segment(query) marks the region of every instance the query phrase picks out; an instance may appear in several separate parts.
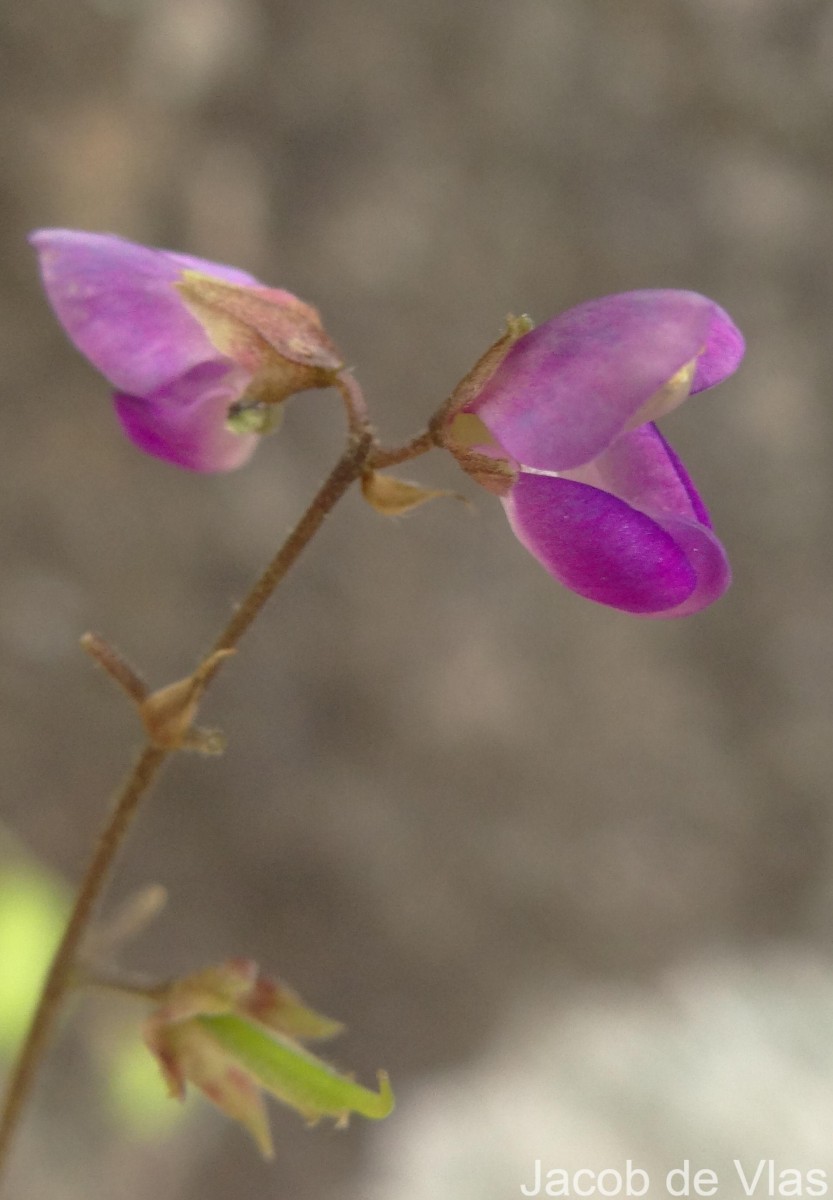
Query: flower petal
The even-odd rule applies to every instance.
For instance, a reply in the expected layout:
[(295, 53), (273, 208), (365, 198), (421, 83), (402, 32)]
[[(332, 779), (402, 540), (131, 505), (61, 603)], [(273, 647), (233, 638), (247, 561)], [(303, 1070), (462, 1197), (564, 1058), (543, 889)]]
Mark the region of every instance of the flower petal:
[(711, 530), (701, 525), (673, 517), (656, 517), (656, 521), (674, 540), (695, 572), (697, 579), (696, 586), (689, 596), (677, 606), (651, 615), (666, 618), (674, 618), (690, 615), (703, 609), (721, 597), (731, 584), (731, 571), (723, 546)]
[(218, 263), (195, 256), (169, 251), (155, 251), (172, 259), (181, 269), (193, 271), (222, 280), (233, 285), (244, 286), (252, 285), (262, 289), (264, 285), (257, 279), (249, 273), (238, 268)]
[(225, 420), (229, 407), (243, 391), (248, 378), (246, 374), (221, 362), (203, 362), (185, 375), (144, 398), (117, 391), (114, 397), (117, 414), (127, 435), (145, 452), (179, 466), (202, 472), (214, 472), (234, 469), (249, 459), (259, 439), (256, 434), (234, 434), (225, 427)]
[(650, 424), (623, 434), (599, 457), (585, 466), (564, 473), (564, 477), (585, 483), (611, 493), (635, 507), (654, 516), (665, 514), (695, 521), (711, 529), (709, 514), (682, 462), (656, 427)]
[(476, 413), (509, 454), (526, 465), (540, 470), (563, 471), (589, 462), (606, 449), (636, 415), (685, 366), (700, 355), (694, 381), (697, 390), (711, 385), (737, 365), (743, 342), (726, 315), (708, 298), (686, 291), (650, 290), (625, 293), (587, 302), (537, 327), (517, 342), (467, 410)]
[(740, 331), (725, 311), (717, 305), (712, 304), (712, 318), (705, 348), (698, 360), (694, 379), (691, 388), (691, 395), (716, 385), (729, 376), (737, 369), (744, 355), (745, 349), (745, 341)]
[(658, 614), (683, 604), (693, 594), (698, 580), (694, 569), (672, 535), (644, 514), (606, 492), (583, 483), (553, 476), (524, 473), (503, 502), (514, 534), (536, 559), (558, 580), (582, 596), (630, 613)]
[(682, 462), (654, 425), (647, 425), (623, 435), (594, 462), (567, 474), (568, 478), (589, 484), (613, 495), (650, 517), (672, 537), (685, 554), (697, 575), (697, 586), (682, 606), (663, 612), (662, 616), (681, 616), (698, 610), (719, 598), (731, 583), (731, 574), (723, 547), (712, 532), (709, 514)]
[(71, 340), (119, 391), (136, 396), (148, 396), (198, 364), (221, 357), (173, 287), (185, 269), (205, 271), (234, 283), (257, 283), (251, 276), (231, 268), (188, 256), (144, 247), (114, 236), (56, 229), (35, 231), (29, 238), (39, 255), (42, 276), (49, 299)]
[(522, 543), (550, 573), (575, 592), (590, 599), (635, 614), (667, 617), (688, 615), (707, 606), (722, 595), (730, 583), (730, 572), (722, 546), (710, 530), (697, 522), (671, 513), (648, 515), (618, 497), (579, 481), (552, 476), (525, 473), (503, 502), (513, 531)]

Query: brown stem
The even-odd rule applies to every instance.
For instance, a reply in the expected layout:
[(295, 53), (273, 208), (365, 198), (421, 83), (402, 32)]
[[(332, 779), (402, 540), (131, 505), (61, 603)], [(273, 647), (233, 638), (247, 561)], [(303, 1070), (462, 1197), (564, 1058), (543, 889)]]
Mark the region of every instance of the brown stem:
[[(172, 750), (148, 742), (117, 797), (78, 890), (66, 928), (53, 959), (28, 1032), (11, 1073), (0, 1118), (0, 1164), (1, 1168), (48, 1040), (76, 966), (79, 947), (115, 859), (141, 800)], [(342, 390), (351, 416), (351, 434), (346, 450), (292, 532), (221, 633), (203, 664), (215, 660), (202, 677), (207, 687), (220, 664), (217, 654), (234, 648), (340, 498), (361, 475), (374, 443), (357, 383), (348, 378)]]
[(373, 444), (373, 437), (369, 428), (350, 439), (348, 447), (300, 520), (244, 601), (240, 605), (213, 645), (211, 653), (234, 648), (337, 502), (361, 475)]
[(432, 430), (425, 430), (402, 446), (393, 448), (375, 447), (368, 464), (372, 469), (381, 469), (399, 464), (410, 460), (428, 452), (436, 447), (437, 443)]
[(99, 634), (89, 631), (80, 638), (81, 647), (103, 668), (135, 703), (141, 704), (148, 694), (148, 690), (146, 684), (128, 662)]
[(345, 406), (351, 436), (358, 439), (371, 430), (366, 402), (360, 386), (354, 377), (347, 371), (341, 371), (335, 379), (334, 385), (340, 393)]
[(27, 1098), (50, 1033), (68, 985), (79, 946), (88, 925), (94, 905), (100, 894), (141, 799), (157, 775), (168, 754), (165, 750), (147, 744), (141, 753), (133, 769), (118, 795), (99, 837), (90, 862), (81, 883), (67, 924), (53, 959), (29, 1030), (9, 1079), (0, 1124), (0, 1164), (4, 1160), (24, 1103)]
[(160, 982), (143, 975), (101, 971), (94, 971), (81, 968), (73, 977), (73, 986), (95, 991), (107, 991), (153, 1002), (158, 1004), (166, 998), (171, 988), (171, 980)]

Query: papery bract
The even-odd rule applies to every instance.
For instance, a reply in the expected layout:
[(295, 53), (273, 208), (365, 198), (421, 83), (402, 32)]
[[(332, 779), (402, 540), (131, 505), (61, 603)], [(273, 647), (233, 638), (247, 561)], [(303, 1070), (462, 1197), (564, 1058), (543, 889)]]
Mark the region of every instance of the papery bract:
[[(474, 397), (449, 415), (444, 440), (471, 475), (500, 493), (514, 534), (551, 574), (580, 595), (637, 615), (671, 617), (693, 613), (719, 598), (731, 580), (724, 550), (712, 531), (708, 514), (681, 462), (651, 423), (691, 394), (715, 385), (734, 371), (743, 356), (743, 338), (726, 313), (712, 301), (691, 291), (633, 291), (590, 301), (556, 317), (516, 340)], [(496, 470), (483, 474), (491, 459), (502, 464), (503, 476)]]
[(236, 404), (275, 405), (295, 392), (329, 384), (342, 364), (314, 309), (286, 291), (267, 288), (246, 272), (186, 255), (144, 247), (111, 235), (47, 228), (29, 237), (37, 252), (47, 296), (70, 339), (113, 385), (117, 413), (126, 433), (143, 451), (183, 467), (201, 471), (219, 471), (241, 466), (257, 445), (257, 434), (233, 432), (226, 423)]

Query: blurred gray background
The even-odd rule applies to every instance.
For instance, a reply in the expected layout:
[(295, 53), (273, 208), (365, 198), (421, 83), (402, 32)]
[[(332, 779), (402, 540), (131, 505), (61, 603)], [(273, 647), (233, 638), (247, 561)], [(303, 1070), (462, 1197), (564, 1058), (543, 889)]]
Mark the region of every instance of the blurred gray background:
[(16, 1152), (10, 1197), (191, 1200), (227, 1197), (510, 1197), (536, 1158), (598, 1169), (635, 1157), (667, 1171), (685, 1156), (708, 1168), (745, 1153), (833, 1171), (831, 773), (833, 686), (831, 386), (833, 375), (833, 4), (816, 0), (4, 0), (0, 9), (3, 282), (0, 294), (0, 665), (3, 820), (43, 862), (73, 880), (139, 736), (132, 713), (76, 647), (85, 629), (102, 631), (159, 684), (187, 673), (336, 458), (343, 429), (336, 399), (306, 394), (244, 471), (197, 478), (140, 455), (119, 433), (104, 383), (69, 346), (45, 305), (24, 233), (43, 224), (98, 229), (236, 264), (315, 303), (360, 379), (386, 442), (410, 436), (497, 333), (507, 311), (542, 319), (593, 295), (645, 286), (699, 289), (728, 309), (748, 336), (749, 356), (738, 378), (683, 407), (663, 424), (704, 493), (736, 571), (733, 589), (715, 608), (685, 622), (645, 622), (588, 604), (558, 587), (514, 542), (498, 505), (439, 455), (410, 466), (412, 478), (468, 491), (477, 515), (449, 501), (388, 523), (348, 496), (218, 683), (202, 715), (230, 738), (222, 760), (180, 757), (153, 796), (123, 857), (107, 908), (149, 880), (169, 888), (170, 908), (124, 956), (130, 966), (163, 975), (249, 953), (350, 1029), (330, 1055), (369, 1083), (379, 1065), (390, 1069), (401, 1105), (387, 1124), (307, 1132), (293, 1113), (273, 1111), (278, 1163), (262, 1165), (242, 1133), (201, 1106), (164, 1141), (148, 1146), (113, 1127), (89, 1045), (91, 1004), (83, 1001), (54, 1051)]

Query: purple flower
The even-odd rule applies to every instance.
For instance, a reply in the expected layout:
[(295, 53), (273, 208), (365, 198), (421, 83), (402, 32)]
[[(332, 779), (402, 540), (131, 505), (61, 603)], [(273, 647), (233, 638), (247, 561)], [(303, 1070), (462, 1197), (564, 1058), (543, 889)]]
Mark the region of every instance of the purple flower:
[(287, 292), (266, 287), (244, 271), (185, 255), (143, 247), (114, 236), (65, 230), (39, 230), (29, 237), (39, 256), (45, 290), (62, 326), (76, 346), (113, 385), (116, 411), (127, 435), (144, 451), (182, 467), (200, 471), (230, 470), (247, 461), (257, 442), (257, 434), (246, 430), (269, 424), (263, 417), (289, 395), (306, 388), (328, 385), (341, 364), (315, 310)]
[[(708, 298), (686, 291), (651, 290), (611, 296), (581, 304), (520, 337), (479, 390), (450, 418), (445, 439), (464, 467), (500, 494), (513, 532), (545, 569), (579, 595), (642, 616), (673, 617), (694, 613), (717, 599), (730, 584), (730, 571), (723, 548), (712, 531), (708, 514), (682, 463), (651, 422), (693, 394), (716, 384), (736, 370), (744, 351), (743, 338), (726, 313)], [(482, 464), (494, 459), (497, 487)]]

